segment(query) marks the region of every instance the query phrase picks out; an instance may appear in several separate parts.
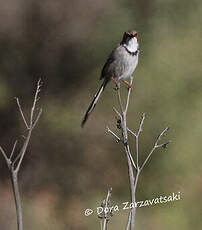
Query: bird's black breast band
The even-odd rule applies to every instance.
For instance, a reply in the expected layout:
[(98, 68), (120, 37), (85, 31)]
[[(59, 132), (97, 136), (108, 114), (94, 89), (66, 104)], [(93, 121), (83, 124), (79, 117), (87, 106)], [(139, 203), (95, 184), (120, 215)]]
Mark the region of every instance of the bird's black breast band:
[(126, 46), (123, 46), (128, 53), (133, 56), (137, 56), (137, 55), (139, 51), (140, 50), (137, 50), (134, 52), (129, 51)]

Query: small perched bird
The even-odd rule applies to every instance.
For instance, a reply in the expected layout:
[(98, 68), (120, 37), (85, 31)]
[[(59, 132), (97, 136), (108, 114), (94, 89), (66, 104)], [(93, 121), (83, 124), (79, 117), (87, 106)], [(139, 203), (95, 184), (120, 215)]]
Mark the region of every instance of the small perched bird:
[(95, 95), (86, 112), (82, 121), (81, 126), (83, 127), (92, 111), (93, 111), (97, 103), (97, 102), (106, 86), (109, 82), (111, 80), (116, 84), (116, 88), (119, 89), (120, 87), (120, 81), (122, 81), (128, 85), (128, 87), (132, 88), (132, 85), (128, 82), (126, 80), (127, 78), (132, 77), (132, 75), (137, 66), (138, 62), (139, 48), (139, 42), (138, 44), (139, 38), (138, 33), (134, 30), (130, 30), (126, 32), (125, 32), (123, 36), (122, 40), (118, 46), (112, 51), (102, 69), (100, 79), (103, 79), (103, 82), (97, 93)]

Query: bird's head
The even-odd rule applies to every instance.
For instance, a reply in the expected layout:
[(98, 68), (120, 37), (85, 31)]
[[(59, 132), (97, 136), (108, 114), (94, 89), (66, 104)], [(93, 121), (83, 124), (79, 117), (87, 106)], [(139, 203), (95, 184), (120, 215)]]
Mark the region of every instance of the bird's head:
[(128, 50), (132, 52), (138, 51), (137, 50), (139, 46), (138, 44), (139, 38), (137, 31), (133, 30), (128, 30), (130, 31), (125, 32), (123, 36), (123, 38), (120, 44), (126, 47), (127, 47)]
[(121, 43), (123, 44), (128, 42), (129, 40), (134, 39), (138, 42), (139, 41), (139, 37), (137, 31), (133, 30), (128, 30), (130, 31), (125, 32), (123, 36), (122, 42)]

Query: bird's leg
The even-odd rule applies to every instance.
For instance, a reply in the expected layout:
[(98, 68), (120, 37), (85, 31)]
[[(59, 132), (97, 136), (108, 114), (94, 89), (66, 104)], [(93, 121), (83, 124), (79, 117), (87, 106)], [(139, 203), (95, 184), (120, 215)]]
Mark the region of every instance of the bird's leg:
[(124, 80), (123, 81), (128, 87), (132, 89), (133, 88), (133, 84), (132, 86), (128, 81)]
[(117, 82), (113, 76), (110, 78), (116, 85), (116, 88), (113, 89), (117, 90), (120, 89), (120, 83), (118, 81)]

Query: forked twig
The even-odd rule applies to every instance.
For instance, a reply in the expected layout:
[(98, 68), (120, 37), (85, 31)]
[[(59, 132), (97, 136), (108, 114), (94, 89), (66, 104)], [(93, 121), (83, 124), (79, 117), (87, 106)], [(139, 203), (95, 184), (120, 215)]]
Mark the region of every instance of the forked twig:
[(37, 81), (37, 86), (33, 102), (32, 108), (30, 114), (29, 125), (25, 117), (20, 103), (18, 98), (15, 98), (19, 110), (24, 123), (26, 127), (27, 134), (24, 141), (23, 145), (20, 150), (19, 153), (15, 155), (14, 157), (17, 144), (17, 139), (14, 143), (12, 150), (9, 157), (8, 158), (6, 153), (0, 145), (0, 150), (7, 164), (8, 168), (9, 169), (12, 183), (12, 185), (15, 201), (17, 220), (17, 226), (18, 230), (23, 230), (22, 213), (21, 202), (18, 183), (18, 173), (20, 169), (25, 154), (31, 137), (32, 132), (38, 122), (40, 117), (42, 113), (42, 109), (40, 109), (38, 114), (37, 115), (35, 120), (34, 117), (37, 102), (40, 98), (38, 97), (42, 83), (40, 78), (38, 82)]
[(166, 148), (169, 143), (171, 142), (170, 140), (162, 144), (158, 144), (161, 139), (161, 137), (165, 135), (169, 129), (169, 127), (166, 127), (160, 134), (157, 138), (157, 139), (152, 149), (144, 161), (140, 169), (141, 170), (142, 170), (150, 158), (152, 154), (156, 149), (161, 147)]
[(121, 141), (121, 139), (110, 129), (107, 125), (106, 130), (106, 132), (110, 133), (114, 138), (115, 136), (115, 139), (117, 143)]
[[(97, 216), (101, 219), (101, 230), (107, 230), (107, 225), (109, 221), (110, 217), (112, 217), (113, 213), (113, 211), (114, 210), (110, 209), (110, 205), (111, 201), (110, 200), (112, 193), (112, 189), (111, 187), (108, 191), (107, 195), (103, 202), (102, 202), (101, 206), (103, 209), (102, 213)], [(103, 221), (103, 225), (102, 223)]]
[[(143, 130), (143, 125), (146, 117), (145, 113), (143, 113), (140, 121), (139, 127), (137, 132), (132, 131), (131, 129), (127, 127), (127, 118), (126, 120), (128, 110), (131, 92), (131, 87), (130, 89), (129, 87), (125, 106), (124, 108), (123, 103), (121, 97), (120, 89), (117, 89), (117, 98), (120, 110), (120, 113), (116, 108), (112, 107), (117, 116), (118, 115), (119, 119), (117, 119), (117, 127), (120, 131), (121, 129), (122, 137), (123, 138), (121, 138), (115, 134), (112, 130), (107, 127), (107, 132), (109, 133), (115, 138), (116, 142), (121, 142), (124, 146), (125, 151), (127, 159), (128, 167), (128, 171), (130, 187), (131, 201), (135, 204), (136, 198), (136, 194), (137, 186), (140, 174), (142, 170), (150, 158), (152, 154), (156, 149), (161, 147), (165, 148), (171, 142), (169, 141), (162, 144), (159, 144), (159, 142), (163, 136), (167, 133), (168, 129), (168, 127), (163, 130), (157, 138), (153, 148), (152, 149), (142, 164), (140, 164), (139, 159), (140, 155), (139, 146), (139, 141), (140, 135)], [(127, 223), (126, 228), (126, 230), (134, 230), (135, 228), (136, 205), (135, 205), (134, 206), (131, 210), (129, 214)], [(136, 160), (136, 164), (134, 161), (134, 154), (131, 153), (130, 148), (128, 141), (128, 133), (134, 136), (135, 138), (135, 146)], [(132, 84), (133, 79), (131, 77), (131, 81), (130, 84)], [(135, 170), (135, 175), (134, 173)]]
[(17, 104), (22, 118), (27, 129), (29, 129), (29, 127), (25, 118), (21, 105), (19, 101), (19, 98), (15, 97), (16, 101)]

